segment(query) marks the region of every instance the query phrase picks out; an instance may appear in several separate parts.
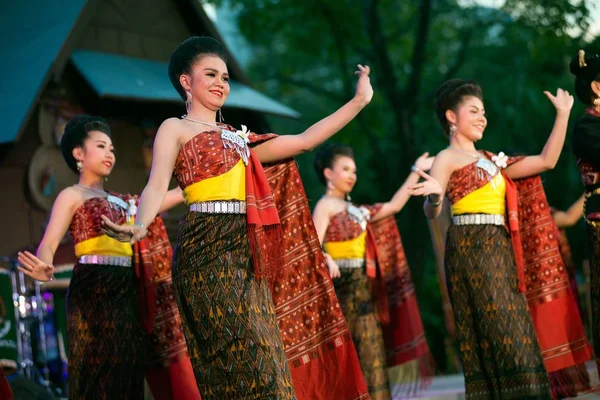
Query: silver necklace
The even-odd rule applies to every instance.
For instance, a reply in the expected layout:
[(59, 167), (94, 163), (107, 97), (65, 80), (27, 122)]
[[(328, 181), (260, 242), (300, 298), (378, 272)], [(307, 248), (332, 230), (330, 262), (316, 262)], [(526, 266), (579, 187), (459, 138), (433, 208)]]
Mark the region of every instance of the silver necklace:
[(100, 189), (99, 189), (89, 186), (81, 184), (80, 185), (79, 183), (72, 186), (79, 187), (85, 189), (101, 194), (105, 197), (109, 194), (104, 190)]
[(216, 124), (214, 124), (191, 118), (189, 116), (185, 115), (181, 117), (183, 118), (182, 119), (188, 120), (192, 122), (198, 123), (213, 127), (220, 129), (224, 129), (222, 127)]
[(477, 153), (479, 154), (475, 155), (461, 149), (451, 148), (453, 147), (447, 147), (449, 148), (467, 155), (477, 159), (479, 159), (482, 157), (478, 150)]

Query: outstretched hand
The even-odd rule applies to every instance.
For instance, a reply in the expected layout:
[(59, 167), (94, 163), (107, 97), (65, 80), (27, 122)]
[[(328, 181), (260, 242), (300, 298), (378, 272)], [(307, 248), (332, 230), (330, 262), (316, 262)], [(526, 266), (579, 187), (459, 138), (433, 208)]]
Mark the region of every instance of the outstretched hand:
[(558, 88), (557, 91), (556, 96), (552, 95), (549, 91), (544, 91), (544, 93), (549, 99), (552, 103), (558, 112), (564, 112), (569, 113), (574, 103), (574, 99), (572, 95), (570, 95), (568, 91)]
[(408, 187), (408, 193), (412, 196), (427, 196), (432, 194), (441, 196), (443, 194), (441, 186), (437, 180), (429, 175), (423, 171), (417, 171), (417, 173), (425, 180)]
[(435, 157), (430, 157), (428, 152), (424, 152), (415, 162), (415, 167), (416, 167), (421, 170), (426, 172), (430, 170), (433, 164)]
[(132, 245), (141, 240), (145, 237), (147, 233), (147, 229), (139, 225), (131, 225), (127, 224), (119, 225), (114, 223), (110, 219), (103, 215), (102, 218), (102, 232), (108, 236), (122, 242), (130, 242)]
[(54, 271), (54, 267), (44, 262), (36, 256), (28, 251), (18, 252), (18, 257), (19, 265), (18, 270), (22, 272), (26, 275), (30, 277), (39, 281), (48, 281), (52, 279)]
[(371, 85), (369, 76), (370, 72), (370, 67), (357, 64), (358, 70), (354, 72), (358, 77), (358, 81), (354, 98), (358, 100), (365, 106), (370, 103), (373, 96), (373, 89)]

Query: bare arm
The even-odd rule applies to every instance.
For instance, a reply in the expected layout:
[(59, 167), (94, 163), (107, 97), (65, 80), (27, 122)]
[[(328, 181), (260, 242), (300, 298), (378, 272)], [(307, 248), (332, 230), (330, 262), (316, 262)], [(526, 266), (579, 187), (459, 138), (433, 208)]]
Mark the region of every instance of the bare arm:
[(165, 200), (179, 148), (178, 138), (176, 134), (179, 125), (179, 121), (175, 119), (168, 119), (161, 124), (156, 136), (153, 149), (153, 160), (149, 180), (141, 195), (138, 213), (137, 212), (136, 223), (148, 226), (156, 216)]
[(505, 170), (506, 174), (512, 179), (518, 179), (539, 174), (545, 171), (553, 169), (558, 161), (564, 144), (570, 111), (573, 104), (573, 97), (569, 95), (566, 91), (558, 88), (556, 97), (546, 91), (545, 94), (555, 106), (557, 113), (553, 129), (542, 151), (539, 155), (531, 156), (526, 157), (510, 166)]
[[(330, 212), (331, 214), (330, 203), (326, 200), (322, 199), (316, 204), (313, 214), (313, 221), (318, 235), (319, 241), (323, 246), (325, 236), (330, 220)], [(329, 271), (330, 277), (333, 279), (341, 277), (339, 267), (333, 258), (328, 253), (324, 253), (325, 260)]]
[(161, 213), (167, 211), (176, 206), (184, 201), (182, 189), (179, 187), (167, 191), (164, 200), (158, 212)]
[(133, 243), (144, 238), (147, 233), (147, 228), (159, 212), (165, 200), (179, 148), (179, 120), (174, 117), (163, 122), (158, 131), (154, 142), (152, 167), (149, 180), (141, 195), (135, 225), (118, 225), (109, 220), (106, 216), (102, 216), (103, 222), (103, 233), (118, 240)]
[(300, 134), (296, 135), (283, 135), (258, 145), (253, 149), (262, 163), (267, 163), (289, 158), (293, 157), (313, 149), (337, 133), (358, 115), (358, 114), (371, 100), (373, 93), (369, 78), (369, 66), (363, 67), (359, 65), (359, 71), (357, 71), (359, 78), (356, 91), (354, 98), (332, 114), (316, 123)]
[(21, 271), (27, 275), (37, 280), (46, 281), (52, 277), (54, 271), (53, 260), (56, 250), (67, 231), (72, 219), (74, 213), (75, 207), (79, 200), (78, 194), (69, 188), (62, 191), (58, 196), (54, 202), (49, 222), (41, 242), (36, 252), (37, 257), (29, 252), (19, 252), (18, 257)]
[(319, 241), (322, 245), (324, 242), (325, 235), (327, 231), (328, 226), (330, 222), (330, 213), (329, 204), (327, 200), (321, 199), (316, 205), (313, 212), (313, 222), (315, 226), (317, 233)]
[[(383, 204), (379, 210), (371, 219), (372, 222), (382, 219), (400, 212), (410, 198), (409, 187), (410, 187), (418, 183), (420, 177), (418, 173), (414, 172), (411, 172), (402, 185), (393, 196), (391, 200)], [(428, 157), (428, 153), (424, 153), (420, 158), (416, 160), (415, 165), (419, 170), (427, 171), (431, 168), (433, 161), (433, 157)]]
[(71, 190), (67, 189), (62, 191), (56, 199), (53, 205), (49, 222), (43, 237), (37, 250), (36, 254), (38, 258), (47, 264), (52, 265), (55, 252), (66, 233), (73, 217), (75, 205), (79, 199), (77, 194)]
[(561, 211), (557, 211), (553, 216), (554, 221), (559, 229), (570, 227), (576, 224), (578, 220), (582, 218), (583, 214), (583, 207), (585, 199), (583, 194), (576, 202), (572, 204), (566, 212)]

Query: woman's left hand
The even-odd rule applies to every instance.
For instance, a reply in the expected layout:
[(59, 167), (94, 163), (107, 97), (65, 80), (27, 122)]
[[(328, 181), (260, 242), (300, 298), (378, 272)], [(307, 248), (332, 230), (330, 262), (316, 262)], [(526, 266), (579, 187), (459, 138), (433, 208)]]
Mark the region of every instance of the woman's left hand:
[(435, 157), (429, 157), (429, 153), (425, 151), (415, 162), (415, 167), (421, 170), (426, 172), (430, 170), (433, 164)]
[(424, 180), (424, 181), (417, 183), (413, 185), (408, 188), (408, 193), (412, 196), (425, 196), (432, 195), (442, 196), (442, 187), (436, 179), (422, 171), (416, 171)]
[(549, 91), (544, 91), (544, 93), (549, 99), (552, 103), (558, 112), (569, 113), (572, 108), (574, 103), (574, 99), (572, 95), (570, 95), (568, 91), (558, 88), (557, 91), (556, 96), (552, 95)]

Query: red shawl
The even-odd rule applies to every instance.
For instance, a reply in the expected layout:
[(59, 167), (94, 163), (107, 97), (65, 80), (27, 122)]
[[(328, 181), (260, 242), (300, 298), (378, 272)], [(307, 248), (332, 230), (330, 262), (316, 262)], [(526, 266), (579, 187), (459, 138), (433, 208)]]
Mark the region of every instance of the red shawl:
[[(282, 237), (280, 244), (283, 254), (272, 284), (272, 295), (276, 310), (280, 330), (292, 376), (295, 391), (299, 400), (349, 400), (370, 398), (353, 343), (334, 291), (313, 222), (309, 206), (298, 170), (293, 159), (267, 165), (264, 169), (281, 223)], [(259, 135), (251, 134), (250, 139), (255, 143), (274, 138), (275, 134)]]
[(519, 219), (521, 227), (527, 289), (525, 293), (536, 330), (547, 370), (551, 372), (585, 362), (591, 358), (591, 349), (586, 337), (576, 301), (571, 288), (569, 276), (560, 252), (558, 232), (555, 227), (540, 176), (535, 176), (516, 181), (519, 194)]

